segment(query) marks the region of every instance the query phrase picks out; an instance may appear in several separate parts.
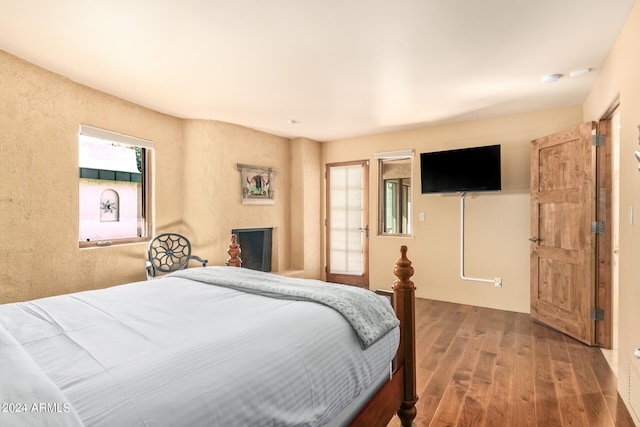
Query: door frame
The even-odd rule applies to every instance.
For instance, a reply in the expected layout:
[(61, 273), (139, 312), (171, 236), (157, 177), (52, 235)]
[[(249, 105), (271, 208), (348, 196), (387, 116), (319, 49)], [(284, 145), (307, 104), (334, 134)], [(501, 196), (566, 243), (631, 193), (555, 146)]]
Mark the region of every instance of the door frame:
[(604, 146), (597, 147), (596, 193), (597, 219), (605, 224), (603, 233), (596, 235), (596, 278), (597, 282), (596, 293), (596, 308), (603, 311), (604, 315), (603, 319), (596, 322), (596, 346), (607, 349), (613, 349), (613, 324), (614, 320), (612, 271), (613, 243), (613, 221), (612, 216), (613, 208), (612, 204), (613, 182), (613, 149), (612, 118), (619, 106), (619, 99), (617, 99), (597, 123), (597, 133), (604, 136)]
[[(354, 161), (331, 163), (326, 164), (325, 173), (325, 252), (325, 280), (363, 287), (369, 289), (369, 235), (371, 231), (369, 224), (369, 160), (357, 160)], [(365, 236), (362, 240), (363, 274), (359, 276), (340, 274), (331, 274), (330, 255), (331, 242), (330, 235), (331, 216), (330, 213), (331, 206), (330, 193), (330, 167), (352, 166), (353, 165), (358, 165), (362, 166), (362, 172), (363, 192), (362, 196), (363, 220), (363, 226), (361, 230)]]

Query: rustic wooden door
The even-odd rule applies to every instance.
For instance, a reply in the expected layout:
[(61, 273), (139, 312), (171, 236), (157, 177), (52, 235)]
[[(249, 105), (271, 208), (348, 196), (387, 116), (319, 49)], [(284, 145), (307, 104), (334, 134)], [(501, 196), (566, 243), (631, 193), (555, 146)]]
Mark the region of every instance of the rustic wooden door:
[(356, 161), (327, 165), (326, 176), (327, 197), (326, 234), (326, 279), (330, 282), (341, 283), (369, 288), (368, 255), (369, 226), (368, 181), (369, 174), (368, 161)]
[(596, 218), (596, 149), (592, 144), (592, 136), (595, 132), (595, 123), (588, 123), (579, 127), (544, 137), (533, 141), (531, 147), (531, 318), (590, 345), (595, 345), (595, 321), (591, 319), (591, 311), (596, 305), (596, 239), (591, 227)]

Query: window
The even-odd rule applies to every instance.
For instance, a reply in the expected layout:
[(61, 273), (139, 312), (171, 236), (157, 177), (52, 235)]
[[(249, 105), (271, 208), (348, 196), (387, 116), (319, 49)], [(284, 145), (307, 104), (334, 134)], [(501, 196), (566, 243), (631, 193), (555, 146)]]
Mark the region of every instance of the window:
[(411, 186), (412, 154), (411, 150), (387, 153), (377, 153), (375, 157), (379, 160), (380, 189), (379, 204), (379, 216), (380, 220), (379, 229), (380, 234), (397, 235), (410, 235), (412, 226), (411, 215)]
[(79, 247), (101, 246), (147, 240), (150, 233), (150, 157), (153, 146), (153, 142), (83, 125), (81, 125), (79, 140)]

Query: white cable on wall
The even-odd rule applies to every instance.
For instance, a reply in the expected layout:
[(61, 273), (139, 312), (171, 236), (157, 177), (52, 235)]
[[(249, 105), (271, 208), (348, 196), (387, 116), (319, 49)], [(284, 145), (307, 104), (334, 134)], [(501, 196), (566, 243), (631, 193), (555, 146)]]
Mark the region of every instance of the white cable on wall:
[(493, 283), (497, 287), (501, 287), (502, 282), (500, 278), (490, 279), (475, 278), (471, 277), (466, 277), (464, 273), (464, 219), (465, 199), (466, 193), (462, 193), (461, 197), (460, 208), (460, 218), (461, 223), (460, 228), (460, 275), (463, 280), (472, 281), (484, 282), (489, 283)]

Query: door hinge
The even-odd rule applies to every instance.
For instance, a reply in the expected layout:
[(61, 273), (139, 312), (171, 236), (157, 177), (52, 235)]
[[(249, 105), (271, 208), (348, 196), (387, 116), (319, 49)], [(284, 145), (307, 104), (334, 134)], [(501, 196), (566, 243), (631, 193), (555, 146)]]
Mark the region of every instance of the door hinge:
[(591, 223), (591, 232), (597, 234), (603, 234), (605, 231), (605, 227), (604, 222), (600, 221), (595, 221)]
[(590, 318), (591, 320), (600, 321), (604, 321), (604, 311), (603, 309), (593, 308), (591, 310), (591, 314)]
[(603, 134), (594, 134), (596, 135), (592, 135), (592, 146), (598, 147), (606, 145), (605, 144), (605, 135)]

